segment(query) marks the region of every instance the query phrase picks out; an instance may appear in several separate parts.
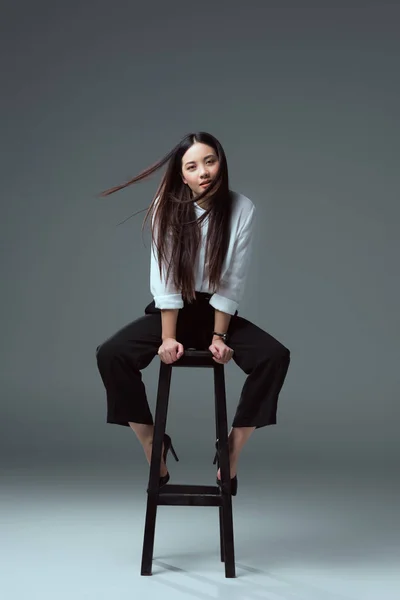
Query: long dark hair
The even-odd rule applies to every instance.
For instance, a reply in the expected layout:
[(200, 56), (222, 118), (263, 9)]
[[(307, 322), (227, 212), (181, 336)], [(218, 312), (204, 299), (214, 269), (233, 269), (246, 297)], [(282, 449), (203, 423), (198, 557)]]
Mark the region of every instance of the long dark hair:
[[(205, 267), (210, 286), (215, 293), (220, 283), (222, 267), (228, 247), (232, 201), (229, 188), (228, 169), (225, 153), (219, 141), (209, 133), (198, 132), (186, 135), (165, 157), (125, 183), (102, 192), (100, 196), (107, 196), (128, 186), (145, 179), (168, 162), (166, 171), (145, 216), (143, 227), (150, 215), (152, 219), (151, 229), (161, 276), (164, 265), (167, 282), (170, 277), (172, 268), (174, 285), (181, 291), (183, 298), (190, 302), (195, 298), (195, 267), (201, 239), (200, 225), (207, 217), (209, 219), (205, 258)], [(213, 148), (219, 160), (219, 167), (217, 175), (210, 185), (196, 198), (192, 197), (190, 188), (182, 181), (182, 158), (188, 149), (196, 142), (203, 143)], [(205, 213), (196, 219), (194, 203), (204, 199), (206, 204)]]

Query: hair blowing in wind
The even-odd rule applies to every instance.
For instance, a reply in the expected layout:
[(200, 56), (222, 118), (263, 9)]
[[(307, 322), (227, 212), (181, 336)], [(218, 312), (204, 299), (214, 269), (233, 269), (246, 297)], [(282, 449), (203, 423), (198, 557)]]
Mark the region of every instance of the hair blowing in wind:
[[(218, 140), (213, 136), (205, 132), (187, 134), (166, 156), (125, 183), (111, 188), (101, 193), (102, 198), (147, 178), (166, 164), (167, 168), (144, 218), (143, 228), (150, 215), (152, 238), (156, 249), (158, 262), (161, 276), (164, 267), (167, 283), (172, 273), (174, 286), (181, 291), (183, 299), (189, 302), (195, 299), (195, 268), (201, 240), (200, 226), (204, 219), (209, 218), (205, 257), (205, 267), (210, 286), (215, 292), (220, 283), (222, 268), (229, 242), (229, 233), (232, 201), (230, 193), (227, 162), (224, 150)], [(219, 169), (216, 177), (200, 196), (193, 198), (190, 188), (182, 180), (182, 158), (190, 147), (197, 142), (203, 143), (213, 148), (219, 160)], [(206, 212), (197, 219), (193, 202), (205, 199), (207, 203)]]

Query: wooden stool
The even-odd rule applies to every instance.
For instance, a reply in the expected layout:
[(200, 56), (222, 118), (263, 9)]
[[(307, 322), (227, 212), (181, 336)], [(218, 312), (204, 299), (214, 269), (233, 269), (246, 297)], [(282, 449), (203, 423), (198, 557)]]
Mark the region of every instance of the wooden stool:
[[(235, 578), (234, 540), (232, 506), (232, 497), (230, 491), (230, 472), (224, 365), (215, 362), (210, 351), (189, 348), (179, 360), (169, 365), (161, 362), (160, 367), (150, 470), (142, 558), (141, 575), (151, 575), (153, 556), (157, 506), (163, 505), (178, 506), (219, 506), (220, 551), (221, 561), (225, 563), (225, 577), (230, 578)], [(198, 367), (214, 369), (214, 386), (216, 437), (219, 441), (219, 458), (222, 485), (209, 486), (201, 485), (179, 485), (167, 484), (159, 488), (159, 483), (162, 449), (167, 417), (172, 367)]]

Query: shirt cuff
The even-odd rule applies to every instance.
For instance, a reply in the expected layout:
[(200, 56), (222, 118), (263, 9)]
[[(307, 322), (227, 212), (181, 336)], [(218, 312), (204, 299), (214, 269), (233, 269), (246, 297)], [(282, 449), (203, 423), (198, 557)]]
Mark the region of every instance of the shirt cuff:
[(209, 302), (209, 304), (219, 311), (224, 312), (233, 316), (238, 308), (238, 302), (237, 302), (215, 293), (212, 296)]
[(183, 308), (184, 304), (182, 297), (182, 294), (168, 294), (170, 295), (154, 296), (155, 307), (159, 309), (179, 309)]

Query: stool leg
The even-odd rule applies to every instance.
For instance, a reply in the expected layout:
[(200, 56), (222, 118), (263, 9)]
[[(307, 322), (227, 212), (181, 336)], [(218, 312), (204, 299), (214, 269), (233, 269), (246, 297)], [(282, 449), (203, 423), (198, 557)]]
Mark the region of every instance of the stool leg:
[(154, 427), (154, 431), (148, 488), (146, 493), (148, 493), (146, 514), (143, 547), (142, 556), (141, 575), (151, 575), (152, 571), (156, 518), (159, 493), (159, 482), (163, 439), (166, 427), (168, 404), (169, 398), (172, 367), (161, 362), (160, 369)]
[(220, 535), (223, 541), (223, 548), (221, 548), (221, 559), (223, 555), (225, 566), (225, 574), (227, 578), (235, 578), (235, 572), (234, 539), (233, 530), (232, 497), (230, 493), (230, 474), (227, 419), (224, 369), (223, 365), (216, 364), (214, 368), (214, 381), (217, 433), (219, 441), (219, 448), (221, 476), (222, 481), (221, 492), (222, 505), (221, 507), (222, 519), (220, 519)]
[(223, 522), (223, 510), (221, 505), (219, 508), (219, 518), (220, 538), (220, 552), (221, 562), (225, 562), (224, 543)]
[[(221, 562), (225, 562), (224, 544), (223, 521), (223, 510), (221, 505), (219, 508), (219, 520), (220, 542), (220, 554)], [(219, 439), (219, 417), (217, 407), (217, 403), (215, 400), (215, 414), (216, 434), (216, 438)], [(219, 465), (218, 460), (216, 465)]]
[(145, 527), (143, 549), (142, 553), (141, 576), (152, 575), (152, 566), (154, 543), (155, 527), (157, 508), (157, 495), (154, 493), (148, 492), (147, 508), (146, 513)]

